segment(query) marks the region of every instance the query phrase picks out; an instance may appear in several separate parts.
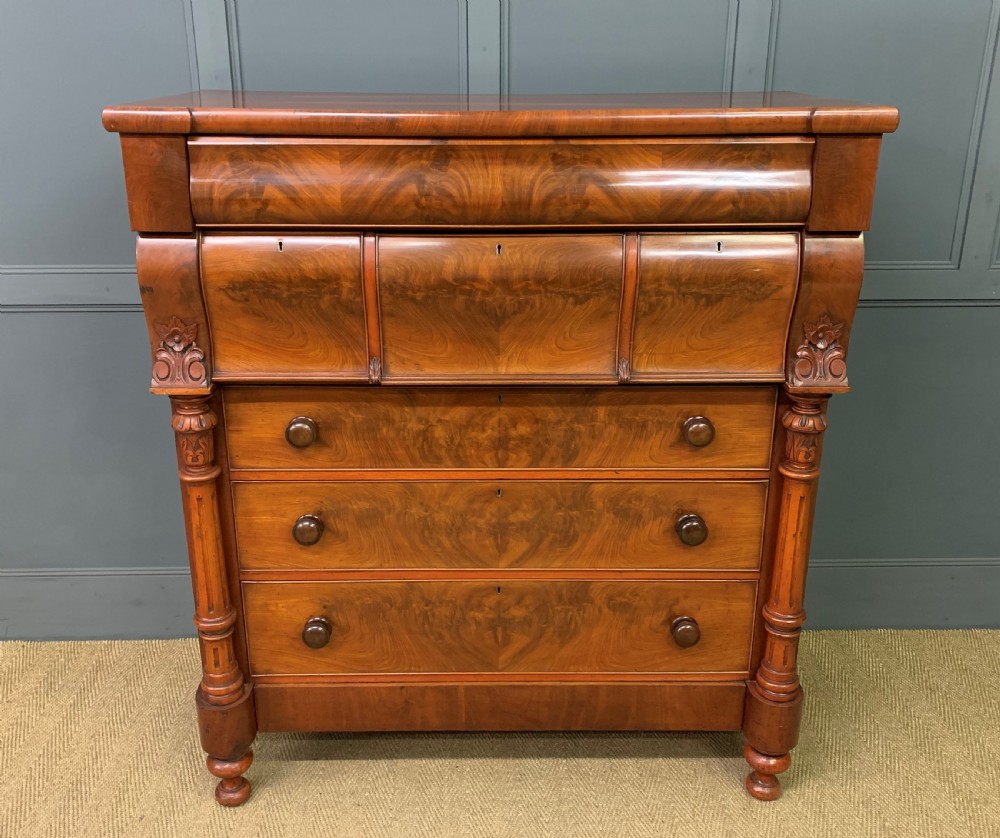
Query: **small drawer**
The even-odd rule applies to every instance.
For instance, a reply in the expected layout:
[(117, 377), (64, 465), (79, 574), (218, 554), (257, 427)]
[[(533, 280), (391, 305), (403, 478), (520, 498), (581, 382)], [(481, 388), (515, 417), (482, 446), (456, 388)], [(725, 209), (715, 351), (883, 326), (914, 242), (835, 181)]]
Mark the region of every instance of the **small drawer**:
[(202, 284), (211, 328), (215, 380), (307, 379), (368, 381), (368, 371), (360, 240), (357, 236), (269, 235), (232, 235), (210, 234), (203, 238), (201, 249)]
[(225, 390), (225, 409), (232, 468), (242, 469), (768, 469), (776, 398), (774, 386), (720, 387), (492, 388), (300, 387), (230, 387)]
[(716, 380), (783, 380), (788, 329), (798, 281), (799, 259), (799, 236), (793, 233), (743, 234), (681, 234), (644, 235), (640, 237), (637, 297), (631, 363), (633, 381)]
[(744, 678), (748, 670), (756, 586), (754, 581), (690, 582), (643, 580), (565, 581), (492, 579), (487, 581), (456, 580), (391, 582), (352, 581), (312, 583), (244, 582), (243, 591), (251, 671), (254, 675), (452, 673), (725, 673)]
[(759, 566), (767, 481), (422, 481), (270, 482), (235, 483), (234, 494), (241, 569), (248, 570), (299, 569), (307, 570), (459, 568), (497, 568), (755, 569)]
[(492, 237), (470, 236), (380, 237), (378, 244), (379, 303), (381, 312), (383, 377), (387, 381), (475, 381), (500, 377), (525, 381), (559, 379), (614, 382), (620, 305), (623, 280), (623, 241), (621, 236), (499, 236)]

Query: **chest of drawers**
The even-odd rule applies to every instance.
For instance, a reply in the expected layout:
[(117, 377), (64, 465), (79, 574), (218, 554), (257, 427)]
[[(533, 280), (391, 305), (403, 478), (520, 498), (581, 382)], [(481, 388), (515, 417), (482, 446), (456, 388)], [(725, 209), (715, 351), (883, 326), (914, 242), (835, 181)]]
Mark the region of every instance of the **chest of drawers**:
[(748, 791), (773, 800), (797, 738), (802, 695), (795, 664), (826, 399), (847, 389), (847, 342), (860, 286), (881, 133), (895, 129), (896, 110), (775, 93), (772, 97), (670, 97), (497, 101), (439, 98), (245, 94), (240, 106), (211, 93), (105, 109), (103, 124), (121, 138), (139, 281), (151, 344), (152, 391), (171, 397), (203, 673), (196, 700), (201, 737), (222, 805), (246, 800), (252, 743), (258, 731), (496, 730), (742, 730), (747, 734)]

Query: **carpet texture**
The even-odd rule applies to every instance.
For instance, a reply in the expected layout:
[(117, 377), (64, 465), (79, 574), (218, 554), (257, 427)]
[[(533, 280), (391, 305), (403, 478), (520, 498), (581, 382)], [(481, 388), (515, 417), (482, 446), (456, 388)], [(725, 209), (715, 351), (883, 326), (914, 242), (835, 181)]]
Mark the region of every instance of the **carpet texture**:
[(741, 736), (734, 734), (535, 734), (261, 735), (256, 745), (257, 761), (248, 774), (255, 791), (247, 805), (230, 811), (216, 806), (196, 735), (193, 696), (200, 668), (194, 641), (0, 642), (0, 837), (5, 838), (117, 836), (246, 836), (365, 838), (369, 836), (560, 836), (783, 837), (994, 838), (1000, 835), (1000, 631), (806, 632), (800, 664), (807, 695), (802, 737), (780, 801), (767, 804), (750, 800), (742, 789)]

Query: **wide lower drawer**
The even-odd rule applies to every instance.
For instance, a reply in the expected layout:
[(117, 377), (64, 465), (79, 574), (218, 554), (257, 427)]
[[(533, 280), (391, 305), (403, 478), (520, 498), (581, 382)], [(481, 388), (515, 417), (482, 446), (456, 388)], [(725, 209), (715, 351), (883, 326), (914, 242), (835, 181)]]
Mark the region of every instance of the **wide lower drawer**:
[[(561, 580), (514, 580), (507, 578), (481, 581), (436, 581), (288, 583), (243, 582), (243, 595), (251, 671), (258, 676), (289, 674), (513, 673), (743, 673), (748, 670), (756, 585), (755, 581)], [(694, 645), (682, 646), (674, 636), (676, 620), (683, 617), (694, 622), (700, 635)], [(683, 643), (693, 639), (696, 632), (689, 626), (677, 635)]]
[(776, 394), (773, 386), (721, 387), (636, 387), (592, 388), (481, 388), (229, 387), (224, 394), (231, 467), (241, 469), (766, 469), (769, 464)]
[(299, 569), (540, 568), (756, 569), (759, 565), (767, 482), (763, 481), (423, 481), (265, 482), (238, 483), (233, 486), (241, 568), (245, 570)]

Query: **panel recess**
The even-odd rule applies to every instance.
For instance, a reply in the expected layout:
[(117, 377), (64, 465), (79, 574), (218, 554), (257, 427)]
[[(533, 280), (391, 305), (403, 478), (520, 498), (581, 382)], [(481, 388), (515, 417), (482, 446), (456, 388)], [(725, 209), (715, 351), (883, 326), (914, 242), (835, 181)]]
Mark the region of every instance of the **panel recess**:
[(289, 0), (279, 3), (241, 3), (238, 8), (238, 43), (244, 90), (350, 91), (355, 92), (464, 92), (465, 21), (465, 0), (424, 0), (418, 3), (402, 3), (397, 0), (367, 0), (363, 3), (343, 0)]

